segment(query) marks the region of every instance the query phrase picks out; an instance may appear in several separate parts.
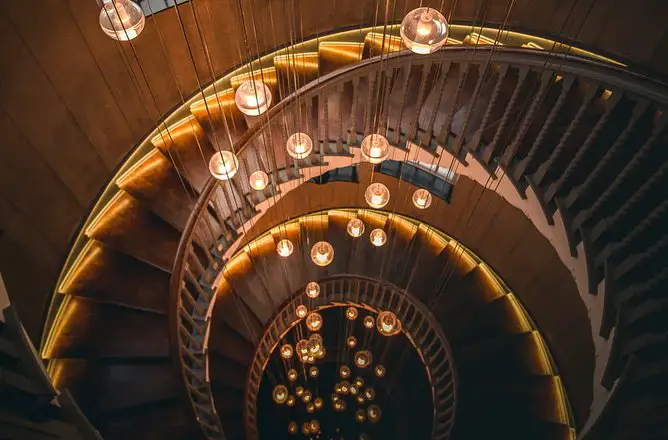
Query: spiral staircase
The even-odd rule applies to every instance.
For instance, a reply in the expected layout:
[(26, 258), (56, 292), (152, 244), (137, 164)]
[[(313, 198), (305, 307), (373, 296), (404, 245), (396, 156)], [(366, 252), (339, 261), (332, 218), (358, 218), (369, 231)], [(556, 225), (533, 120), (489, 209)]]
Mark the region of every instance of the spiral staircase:
[[(166, 122), (147, 147), (113, 181), (81, 233), (75, 251), (58, 284), (42, 349), (56, 387), (68, 388), (105, 438), (223, 438), (215, 422), (219, 415), (227, 439), (243, 437), (243, 386), (257, 336), (272, 313), (271, 306), (295, 291), (297, 286), (278, 286), (270, 303), (257, 296), (259, 279), (230, 279), (252, 332), (240, 325), (240, 317), (220, 311), (230, 298), (215, 302), (208, 361), (201, 347), (216, 276), (237, 249), (253, 219), (306, 176), (317, 175), (337, 164), (359, 160), (358, 142), (373, 129), (373, 116), (380, 108), (388, 138), (401, 153), (419, 150), (420, 158), (453, 157), (465, 168), (473, 160), (495, 179), (510, 179), (522, 197), (537, 197), (550, 224), (558, 217), (565, 229), (572, 255), (587, 262), (590, 294), (605, 294), (605, 309), (600, 332), (607, 337), (616, 329), (603, 382), (610, 389), (617, 383), (608, 407), (591, 433), (604, 432), (611, 438), (655, 438), (668, 429), (660, 415), (667, 402), (659, 385), (666, 371), (665, 285), (668, 236), (662, 227), (668, 214), (662, 190), (668, 178), (666, 111), (668, 96), (664, 87), (610, 65), (538, 50), (491, 48), (474, 39), (428, 56), (408, 56), (397, 37), (368, 32), (362, 42), (323, 41), (312, 51), (283, 53), (229, 78), (229, 88), (210, 87), (206, 98), (192, 102), (180, 120)], [(489, 287), (483, 263), (457, 266), (433, 313), (448, 335), (460, 374), (461, 388), (453, 438), (488, 436), (501, 431), (522, 438), (566, 439), (575, 436), (561, 406), (551, 405), (560, 388), (537, 332), (526, 319), (513, 295)], [(233, 90), (251, 76), (268, 84), (276, 101), (266, 117), (243, 116), (234, 106)], [(286, 133), (274, 119), (290, 127), (296, 106), (301, 107), (315, 145), (313, 155), (299, 162), (288, 158), (284, 149)], [(240, 173), (226, 185), (210, 182), (206, 162), (217, 149), (229, 149), (231, 140), (240, 158)], [(273, 236), (243, 264), (259, 273), (278, 270)], [(420, 239), (420, 229), (412, 236), (396, 235), (413, 258), (436, 258), (442, 266), (452, 259), (451, 247), (411, 254), (410, 243)], [(264, 192), (251, 191), (247, 176), (256, 169), (266, 170), (273, 181)], [(176, 370), (169, 342), (180, 341)], [(411, 283), (426, 282), (432, 274), (415, 274)], [(380, 73), (377, 54), (389, 54)], [(418, 296), (422, 290), (411, 284), (410, 290)], [(615, 417), (634, 409), (632, 417)], [(498, 363), (493, 375), (486, 368)], [(391, 280), (401, 287), (407, 280)]]

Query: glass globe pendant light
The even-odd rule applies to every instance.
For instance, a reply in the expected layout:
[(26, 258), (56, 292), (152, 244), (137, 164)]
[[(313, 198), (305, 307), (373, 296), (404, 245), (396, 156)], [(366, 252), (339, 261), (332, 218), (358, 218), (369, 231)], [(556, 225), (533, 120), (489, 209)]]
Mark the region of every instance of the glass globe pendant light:
[(285, 344), (281, 347), (280, 351), (281, 357), (284, 359), (289, 359), (293, 356), (294, 350), (293, 352), (293, 347), (289, 344)]
[(438, 11), (432, 8), (426, 7), (420, 7), (409, 12), (402, 21), (400, 28), (400, 35), (405, 45), (413, 52), (419, 54), (428, 54), (437, 50), (446, 43), (449, 31), (449, 26), (444, 16)]
[(339, 370), (340, 377), (343, 379), (350, 377), (351, 372), (350, 368), (346, 365), (342, 365)]
[(288, 425), (288, 432), (293, 435), (297, 433), (298, 429), (297, 424), (293, 421), (291, 421)]
[(306, 306), (302, 304), (302, 305), (297, 306), (295, 310), (296, 316), (299, 318), (303, 318), (307, 316), (308, 312), (308, 310)]
[(293, 253), (294, 247), (291, 241), (287, 239), (283, 239), (278, 242), (277, 247), (277, 253), (282, 257), (287, 257), (291, 255)]
[(281, 404), (285, 403), (288, 397), (288, 392), (287, 388), (283, 385), (277, 385), (274, 389), (272, 395), (273, 399), (277, 404)]
[(314, 263), (319, 266), (326, 266), (330, 264), (333, 260), (334, 256), (334, 249), (332, 245), (328, 242), (324, 241), (319, 241), (313, 245), (311, 252), (311, 258)]
[(322, 326), (323, 322), (322, 317), (319, 313), (315, 312), (311, 312), (306, 319), (306, 326), (312, 331), (319, 331)]
[(383, 311), (379, 313), (377, 320), (377, 328), (380, 334), (387, 336), (392, 336), (398, 334), (401, 330), (401, 324), (399, 320), (393, 312), (389, 311)]
[(347, 231), (349, 235), (356, 238), (361, 236), (364, 232), (365, 228), (362, 220), (354, 218), (348, 222), (347, 227)]
[(291, 382), (293, 382), (297, 380), (298, 376), (298, 374), (296, 370), (294, 369), (290, 369), (287, 374), (288, 380)]
[(372, 360), (372, 355), (370, 351), (366, 350), (362, 350), (355, 353), (354, 358), (354, 363), (356, 367), (362, 368), (366, 368), (371, 364)]
[(374, 399), (375, 397), (375, 391), (372, 389), (374, 388), (366, 388), (363, 393), (364, 398), (369, 401)]
[(379, 421), (381, 417), (381, 412), (380, 408), (376, 405), (372, 405), (367, 408), (367, 415), (369, 420), (373, 423), (375, 423)]
[(346, 343), (349, 348), (353, 348), (357, 345), (357, 341), (356, 337), (352, 336), (350, 336), (349, 338), (348, 336)]
[(323, 406), (323, 402), (322, 398), (318, 397), (315, 399), (314, 400), (314, 405), (317, 410), (321, 409)]
[(296, 399), (295, 396), (291, 395), (289, 395), (285, 402), (286, 406), (290, 407), (294, 407), (296, 403)]
[(364, 325), (367, 329), (371, 329), (374, 325), (375, 321), (373, 317), (369, 315), (364, 317), (363, 322)]
[(374, 370), (375, 375), (380, 378), (385, 376), (386, 370), (384, 366), (379, 364), (378, 366), (377, 364)]
[(319, 371), (317, 367), (315, 366), (311, 366), (309, 369), (309, 376), (313, 378), (317, 378), (318, 377)]
[(387, 236), (384, 230), (380, 229), (374, 229), (370, 234), (370, 240), (373, 245), (379, 247), (385, 244), (387, 240)]
[(424, 189), (418, 189), (413, 193), (412, 200), (414, 205), (419, 209), (427, 209), (431, 205), (432, 201), (432, 196), (428, 190)]
[(319, 296), (320, 292), (320, 287), (318, 283), (314, 281), (308, 283), (305, 289), (305, 291), (306, 295), (310, 298), (316, 298)]
[(249, 177), (249, 183), (252, 189), (259, 191), (264, 190), (267, 186), (269, 182), (268, 174), (261, 170), (254, 171)]
[(309, 156), (313, 149), (313, 143), (310, 137), (304, 133), (298, 132), (291, 135), (288, 139), (286, 144), (286, 148), (288, 153), (292, 158), (297, 159), (303, 159)]
[(366, 418), (366, 414), (365, 410), (360, 408), (361, 409), (357, 409), (355, 414), (355, 418), (357, 422), (362, 423), (364, 422)]
[(378, 182), (369, 185), (365, 191), (365, 199), (368, 204), (373, 208), (379, 209), (385, 207), (389, 201), (390, 197), (390, 190), (383, 184)]
[(223, 150), (215, 153), (209, 160), (209, 170), (212, 176), (217, 179), (223, 181), (229, 180), (236, 175), (239, 168), (239, 163), (237, 157), (231, 151)]
[(267, 111), (272, 101), (272, 96), (269, 87), (261, 81), (249, 80), (242, 83), (237, 89), (235, 93), (235, 102), (239, 110), (246, 115), (251, 116), (258, 116)]
[(358, 316), (358, 312), (357, 308), (351, 306), (346, 309), (346, 318), (350, 320), (355, 320)]
[(103, 7), (100, 13), (99, 20), (100, 25), (104, 33), (115, 40), (124, 41), (128, 41), (137, 37), (143, 31), (145, 24), (145, 16), (140, 6), (135, 2), (128, 0), (103, 0)]
[(383, 162), (390, 155), (390, 147), (389, 143), (385, 137), (379, 134), (372, 134), (365, 137), (362, 141), (360, 148), (361, 154), (363, 158), (372, 164), (377, 164)]

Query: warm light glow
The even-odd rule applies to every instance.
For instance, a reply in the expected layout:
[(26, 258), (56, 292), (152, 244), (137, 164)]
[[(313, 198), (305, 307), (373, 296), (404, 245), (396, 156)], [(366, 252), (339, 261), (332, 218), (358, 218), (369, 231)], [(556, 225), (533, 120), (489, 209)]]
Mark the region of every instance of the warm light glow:
[(286, 146), (287, 151), (290, 156), (295, 159), (303, 159), (309, 156), (313, 149), (313, 143), (310, 137), (306, 133), (297, 132), (290, 136), (287, 141)]
[(298, 430), (298, 426), (297, 426), (296, 422), (292, 421), (288, 424), (288, 432), (291, 434), (296, 434)]
[(319, 331), (322, 326), (323, 322), (322, 317), (319, 313), (315, 312), (311, 312), (306, 319), (306, 326), (312, 331)]
[(278, 242), (277, 247), (277, 252), (280, 256), (284, 257), (288, 257), (289, 256), (293, 253), (294, 247), (294, 246), (290, 240), (286, 239), (283, 239)]
[(344, 379), (350, 377), (351, 372), (350, 368), (346, 365), (342, 365), (339, 370), (340, 377)]
[(325, 241), (319, 241), (314, 244), (311, 251), (311, 258), (314, 263), (319, 266), (327, 266), (333, 261), (334, 257), (334, 249), (331, 244)]
[(379, 313), (377, 320), (377, 328), (380, 334), (387, 336), (392, 336), (398, 334), (401, 330), (401, 324), (399, 320), (393, 312), (389, 311), (383, 311)]
[(413, 194), (412, 199), (415, 206), (419, 209), (427, 209), (431, 205), (432, 201), (432, 196), (428, 190), (424, 189), (417, 189)]
[(354, 363), (357, 367), (361, 368), (365, 368), (369, 366), (372, 362), (372, 356), (371, 352), (366, 350), (356, 352), (354, 358)]
[(311, 391), (305, 390), (302, 395), (301, 397), (303, 402), (306, 403), (307, 403), (311, 402), (312, 398), (312, 394)]
[(263, 171), (259, 170), (252, 173), (249, 178), (249, 183), (252, 189), (259, 191), (264, 190), (267, 186), (269, 182), (269, 176)]
[(309, 354), (314, 356), (318, 354), (322, 349), (323, 348), (322, 341), (322, 337), (318, 334), (314, 334), (309, 338), (308, 345)]
[(373, 317), (369, 315), (367, 315), (366, 317), (365, 315), (363, 322), (364, 326), (368, 329), (373, 328), (375, 321)]
[(369, 420), (373, 423), (375, 423), (379, 421), (381, 417), (381, 412), (380, 408), (376, 405), (372, 405), (367, 408), (367, 415)]
[(384, 366), (382, 365), (376, 365), (374, 371), (377, 377), (384, 377), (386, 372), (386, 370)]
[(320, 351), (314, 356), (318, 359), (324, 359), (326, 354), (326, 350), (324, 346), (320, 349)]
[(315, 412), (315, 407), (314, 403), (311, 402), (306, 405), (306, 411), (311, 414)]
[(358, 312), (357, 308), (351, 306), (346, 309), (346, 318), (350, 320), (353, 320), (357, 318), (358, 316)]
[(293, 355), (294, 351), (293, 352), (293, 348), (290, 344), (286, 344), (281, 347), (280, 352), (282, 358), (286, 359), (290, 359)]
[(357, 403), (361, 405), (364, 404), (365, 400), (364, 396), (363, 395), (359, 395), (356, 397)]
[(348, 381), (344, 381), (340, 383), (340, 393), (344, 395), (346, 395), (349, 393), (350, 389), (350, 384)]
[(295, 396), (291, 395), (288, 395), (288, 396), (285, 403), (287, 407), (294, 407), (296, 403), (296, 399)]
[(209, 160), (209, 170), (211, 175), (218, 180), (225, 181), (230, 179), (236, 175), (239, 165), (237, 157), (230, 151), (224, 150), (215, 153)]
[(302, 304), (302, 305), (297, 306), (295, 312), (297, 317), (299, 318), (303, 318), (307, 316), (308, 312), (308, 310), (306, 306)]
[(260, 81), (253, 81), (249, 80), (242, 83), (237, 89), (235, 93), (235, 102), (239, 110), (246, 115), (251, 116), (258, 116), (267, 111), (272, 101), (271, 91), (267, 85)]
[(362, 377), (357, 377), (354, 382), (355, 385), (359, 388), (360, 388), (364, 385), (364, 381)]
[(369, 401), (374, 399), (375, 397), (375, 391), (372, 389), (374, 388), (366, 388), (363, 393), (364, 398)]
[(320, 430), (320, 426), (318, 421), (316, 420), (311, 420), (311, 422), (309, 424), (311, 433), (317, 434)]
[(319, 373), (319, 371), (317, 367), (315, 366), (311, 366), (309, 369), (309, 376), (312, 378), (317, 378)]
[(128, 41), (134, 39), (143, 31), (145, 24), (145, 17), (141, 8), (139, 5), (129, 0), (103, 0), (103, 7), (99, 16), (99, 23), (104, 33), (115, 40), (124, 41)]
[(356, 386), (358, 385), (352, 384), (351, 385), (349, 391), (351, 395), (356, 396), (359, 392), (359, 387)]
[(301, 397), (303, 395), (304, 391), (304, 387), (302, 386), (297, 386), (295, 390), (295, 393), (297, 397)]
[(320, 287), (318, 283), (314, 281), (307, 283), (305, 290), (306, 295), (310, 298), (315, 298), (319, 296), (320, 292)]
[(370, 240), (373, 245), (378, 247), (382, 246), (386, 243), (387, 239), (387, 236), (384, 230), (380, 229), (374, 229), (370, 234)]
[(294, 369), (290, 369), (287, 374), (288, 376), (288, 380), (291, 382), (293, 382), (297, 380), (298, 376), (298, 374), (296, 370)]
[(432, 8), (424, 7), (420, 7), (408, 13), (402, 21), (400, 28), (400, 35), (405, 45), (413, 52), (419, 54), (427, 54), (436, 51), (446, 43), (449, 31), (449, 26), (444, 16), (438, 11)]
[(364, 422), (366, 418), (366, 414), (365, 410), (360, 408), (361, 409), (357, 409), (355, 414), (355, 418), (357, 422), (362, 423)]
[(278, 404), (282, 404), (286, 402), (288, 396), (288, 392), (287, 388), (283, 385), (277, 385), (274, 389), (272, 395), (274, 401)]
[(389, 143), (385, 137), (379, 134), (372, 134), (365, 137), (362, 141), (360, 148), (361, 154), (364, 159), (373, 164), (377, 164), (387, 159), (390, 153), (390, 147)]
[(345, 401), (339, 399), (339, 400), (334, 401), (333, 404), (334, 410), (338, 412), (342, 412), (345, 410), (347, 405), (346, 405)]
[(377, 182), (369, 185), (365, 191), (365, 199), (368, 204), (373, 208), (379, 209), (385, 207), (389, 201), (390, 197), (390, 191), (384, 184)]
[(323, 407), (323, 402), (322, 398), (318, 397), (314, 399), (314, 404), (315, 408), (319, 410), (320, 409)]
[(310, 425), (308, 422), (304, 422), (302, 425), (302, 432), (304, 435), (308, 435), (310, 432)]
[(364, 223), (361, 219), (354, 218), (349, 221), (347, 225), (347, 230), (348, 234), (355, 238), (359, 237), (363, 235), (365, 228)]
[(357, 344), (357, 339), (353, 336), (351, 336), (347, 338), (347, 346), (350, 348), (354, 348)]

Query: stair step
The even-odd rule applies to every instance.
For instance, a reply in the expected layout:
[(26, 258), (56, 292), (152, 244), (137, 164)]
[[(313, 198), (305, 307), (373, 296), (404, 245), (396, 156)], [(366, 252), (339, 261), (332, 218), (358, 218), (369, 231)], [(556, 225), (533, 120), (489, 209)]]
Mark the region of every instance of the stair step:
[(348, 65), (355, 64), (361, 61), (364, 48), (364, 43), (336, 41), (330, 41), (326, 42), (321, 42), (318, 49), (320, 74), (321, 76), (332, 72)]

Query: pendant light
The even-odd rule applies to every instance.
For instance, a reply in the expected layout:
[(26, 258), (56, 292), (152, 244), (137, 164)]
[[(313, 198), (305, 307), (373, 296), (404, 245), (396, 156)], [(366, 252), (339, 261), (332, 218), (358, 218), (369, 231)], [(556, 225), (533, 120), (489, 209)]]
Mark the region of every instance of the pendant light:
[(387, 236), (384, 230), (380, 229), (374, 229), (370, 234), (370, 240), (373, 245), (377, 247), (383, 246), (386, 242), (387, 240)]
[(313, 149), (313, 142), (311, 138), (305, 133), (298, 132), (291, 135), (288, 139), (286, 144), (286, 148), (288, 153), (292, 158), (297, 159), (303, 159), (309, 156)]
[(311, 251), (311, 258), (314, 263), (319, 266), (326, 266), (330, 264), (333, 260), (334, 256), (334, 248), (329, 242), (325, 241), (319, 241), (314, 244)]
[(412, 200), (414, 205), (419, 209), (427, 209), (431, 205), (432, 201), (432, 196), (428, 190), (424, 189), (418, 189), (413, 193)]
[(438, 11), (432, 8), (426, 7), (420, 7), (409, 12), (402, 21), (400, 28), (400, 35), (405, 45), (413, 52), (419, 54), (429, 54), (439, 49), (446, 43), (449, 32), (449, 26), (444, 16)]
[(249, 177), (249, 183), (252, 189), (259, 191), (264, 190), (267, 186), (269, 182), (269, 178), (266, 172), (259, 170), (253, 172)]
[(239, 167), (239, 163), (237, 157), (230, 151), (226, 150), (222, 150), (213, 154), (209, 161), (209, 171), (213, 177), (221, 181), (225, 181), (229, 180), (236, 175)]
[(357, 218), (353, 218), (348, 222), (347, 227), (347, 231), (349, 235), (356, 238), (361, 236), (364, 232), (365, 227), (363, 221)]
[(128, 41), (137, 37), (143, 31), (145, 24), (145, 16), (140, 6), (135, 2), (128, 0), (103, 0), (103, 7), (100, 13), (99, 19), (99, 23), (104, 33), (115, 40), (122, 41)]
[(244, 114), (250, 116), (258, 116), (266, 112), (271, 104), (272, 100), (271, 92), (268, 86), (261, 81), (249, 80), (242, 83), (237, 89), (235, 93), (235, 102), (239, 110)]
[(360, 148), (361, 154), (365, 160), (373, 164), (377, 164), (383, 162), (390, 155), (390, 145), (387, 139), (383, 136), (379, 134), (372, 134), (365, 137), (362, 141)]
[(365, 199), (369, 206), (373, 208), (379, 209), (385, 207), (389, 201), (390, 197), (390, 191), (384, 184), (377, 182), (369, 185), (365, 191)]
[(277, 247), (277, 253), (282, 257), (287, 257), (291, 255), (293, 253), (294, 247), (291, 241), (287, 239), (283, 239), (278, 242)]

